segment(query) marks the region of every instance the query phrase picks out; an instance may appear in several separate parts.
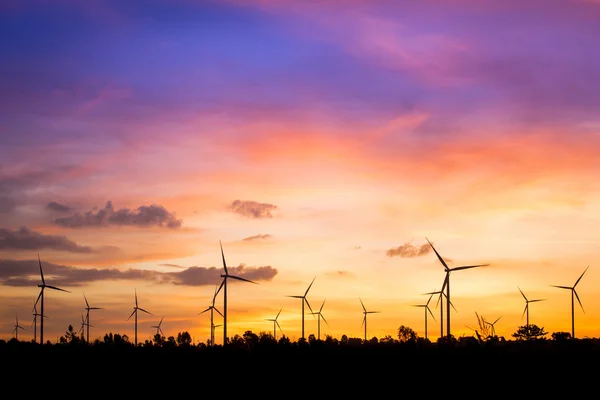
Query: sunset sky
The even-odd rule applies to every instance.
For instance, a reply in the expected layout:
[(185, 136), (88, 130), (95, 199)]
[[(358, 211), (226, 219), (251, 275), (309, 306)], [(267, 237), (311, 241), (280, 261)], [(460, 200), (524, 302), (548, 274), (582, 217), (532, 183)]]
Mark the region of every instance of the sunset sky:
[[(210, 315), (204, 312), (222, 278), (221, 241), (229, 273), (258, 283), (228, 281), (228, 336), (274, 331), (272, 320), (281, 309), (278, 332), (295, 341), (301, 337), (301, 300), (287, 296), (303, 295), (313, 280), (307, 299), (313, 311), (322, 308), (321, 337), (364, 336), (362, 300), (368, 311), (367, 338), (396, 337), (401, 324), (425, 337), (425, 293), (440, 290), (445, 273), (427, 238), (451, 267), (478, 264), (490, 265), (451, 273), (452, 335), (473, 335), (478, 315), (496, 323), (496, 333), (507, 338), (526, 322), (524, 293), (530, 300), (530, 322), (551, 332), (571, 332), (571, 292), (551, 285), (572, 286), (589, 266), (576, 288), (584, 309), (575, 301), (575, 336), (600, 337), (600, 1), (586, 0), (169, 0), (4, 0), (0, 8), (0, 276), (0, 339), (10, 340), (19, 318), (19, 340), (33, 340), (33, 305), (40, 291), (39, 254), (47, 283), (70, 293), (46, 289), (44, 339), (54, 342), (72, 325), (78, 332), (87, 297), (90, 306), (91, 340), (110, 332), (134, 337), (133, 308), (137, 292), (139, 306), (152, 314), (138, 314), (138, 341), (150, 340), (159, 321), (166, 337), (188, 330), (196, 344), (210, 338)], [(440, 334), (440, 310), (432, 299), (427, 336), (436, 341)], [(305, 308), (305, 336), (317, 333), (317, 319)], [(214, 305), (223, 313), (223, 296), (220, 292)], [(215, 332), (217, 345), (223, 342), (222, 325)], [(215, 325), (224, 322), (215, 312)]]

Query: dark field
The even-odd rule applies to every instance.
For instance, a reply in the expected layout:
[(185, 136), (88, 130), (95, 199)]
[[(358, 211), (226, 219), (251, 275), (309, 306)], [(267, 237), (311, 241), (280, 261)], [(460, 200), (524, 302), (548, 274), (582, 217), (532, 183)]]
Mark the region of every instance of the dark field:
[(19, 386), (30, 393), (45, 390), (69, 397), (84, 393), (99, 397), (150, 396), (185, 397), (214, 397), (222, 393), (228, 398), (235, 395), (283, 398), (309, 397), (395, 397), (425, 397), (448, 395), (475, 398), (560, 396), (568, 398), (599, 397), (596, 393), (600, 379), (600, 344), (595, 340), (572, 340), (563, 342), (522, 343), (514, 342), (482, 346), (476, 344), (439, 347), (434, 345), (422, 347), (405, 343), (346, 345), (329, 346), (324, 343), (256, 346), (252, 348), (225, 346), (206, 347), (180, 346), (169, 348), (126, 345), (116, 346), (78, 344), (46, 345), (11, 341), (0, 344), (0, 358), (3, 366), (2, 381), (7, 384), (19, 382)]

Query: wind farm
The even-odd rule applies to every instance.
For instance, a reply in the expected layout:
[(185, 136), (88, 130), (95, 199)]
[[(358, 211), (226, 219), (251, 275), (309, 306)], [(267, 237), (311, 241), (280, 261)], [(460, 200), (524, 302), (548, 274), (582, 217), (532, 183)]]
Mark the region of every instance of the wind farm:
[[(593, 354), (600, 338), (600, 188), (600, 53), (596, 50), (600, 4), (597, 0), (449, 1), (351, 1), (341, 7), (336, 1), (131, 1), (55, 2), (7, 0), (0, 8), (0, 28), (7, 39), (0, 65), (0, 261), (0, 348), (31, 349), (32, 354), (63, 354), (67, 364), (85, 370), (97, 358), (70, 360), (68, 354), (145, 354), (120, 372), (124, 375), (160, 353), (153, 376), (176, 364), (172, 354), (263, 354), (263, 383), (282, 370), (306, 383), (343, 382), (328, 372), (327, 356), (338, 355), (356, 370), (382, 369), (380, 362), (355, 363), (354, 352), (433, 355), (442, 364), (408, 364), (433, 380), (467, 370), (457, 364), (488, 366), (477, 354), (515, 355), (528, 344), (547, 355), (586, 349)], [(210, 387), (230, 389), (256, 358), (230, 365), (192, 357), (184, 361), (208, 378), (227, 377), (227, 382), (210, 381)], [(12, 367), (40, 382), (49, 369), (68, 370), (37, 359)], [(313, 360), (303, 375), (278, 360)], [(170, 376), (177, 383), (188, 375), (187, 367)], [(405, 387), (396, 360), (397, 388)], [(90, 387), (60, 393), (88, 394)], [(370, 379), (355, 382), (368, 392)], [(455, 360), (454, 349), (468, 349)], [(505, 371), (493, 379), (509, 379)]]

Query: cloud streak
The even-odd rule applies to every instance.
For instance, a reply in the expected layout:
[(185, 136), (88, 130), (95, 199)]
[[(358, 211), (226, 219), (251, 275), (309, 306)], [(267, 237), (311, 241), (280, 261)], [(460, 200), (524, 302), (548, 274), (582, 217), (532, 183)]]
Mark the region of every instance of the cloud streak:
[(91, 253), (95, 250), (88, 246), (83, 246), (78, 244), (64, 236), (54, 235), (46, 235), (32, 230), (26, 227), (21, 227), (14, 231), (7, 229), (0, 229), (0, 250), (38, 250), (49, 249), (61, 251), (65, 251), (75, 253)]
[(395, 248), (392, 248), (386, 251), (386, 255), (389, 257), (394, 257), (398, 256), (404, 258), (410, 258), (423, 256), (428, 254), (431, 252), (431, 248), (428, 244), (424, 244), (420, 246), (416, 246), (409, 243), (404, 243), (404, 244)]

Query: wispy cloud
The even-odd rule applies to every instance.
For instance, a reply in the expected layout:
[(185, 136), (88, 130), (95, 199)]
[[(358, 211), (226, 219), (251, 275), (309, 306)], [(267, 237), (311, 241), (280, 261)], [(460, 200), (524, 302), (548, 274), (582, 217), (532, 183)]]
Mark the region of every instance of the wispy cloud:
[(409, 243), (404, 243), (403, 245), (387, 250), (386, 255), (389, 257), (393, 257), (398, 256), (404, 258), (409, 258), (423, 256), (429, 254), (432, 250), (429, 244), (425, 244), (418, 246), (413, 245)]
[(272, 212), (279, 208), (275, 205), (267, 203), (261, 203), (254, 201), (248, 201), (236, 200), (231, 204), (230, 208), (233, 212), (246, 217), (255, 218), (272, 218), (273, 216)]
[(51, 210), (49, 211), (64, 213), (68, 212), (72, 212), (73, 210), (71, 207), (61, 204), (55, 201), (51, 201), (46, 205), (46, 209)]
[(91, 247), (79, 245), (65, 236), (53, 235), (46, 235), (32, 230), (26, 227), (22, 227), (17, 230), (4, 229), (0, 228), (0, 249), (5, 250), (37, 250), (48, 249), (78, 253), (91, 253), (94, 251)]
[(269, 234), (257, 234), (259, 235), (255, 235), (242, 239), (245, 241), (251, 241), (268, 239), (269, 238), (273, 236)]
[(175, 218), (175, 215), (162, 206), (158, 205), (141, 206), (134, 210), (126, 208), (115, 210), (111, 201), (108, 201), (106, 205), (103, 209), (96, 209), (83, 213), (77, 212), (70, 216), (57, 218), (54, 221), (55, 224), (66, 227), (73, 228), (104, 226), (116, 225), (119, 226), (134, 226), (147, 227), (152, 226), (176, 229), (181, 227), (182, 221)]

